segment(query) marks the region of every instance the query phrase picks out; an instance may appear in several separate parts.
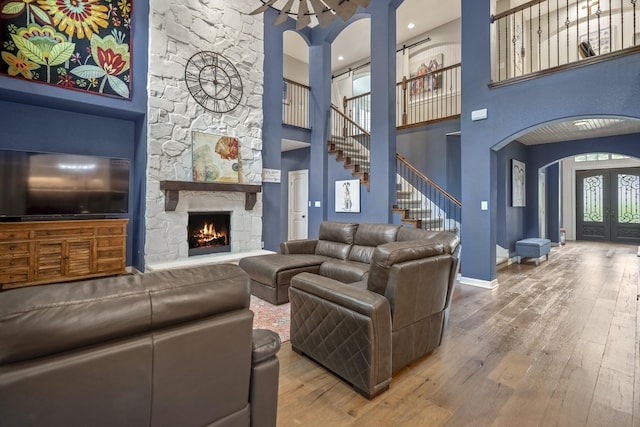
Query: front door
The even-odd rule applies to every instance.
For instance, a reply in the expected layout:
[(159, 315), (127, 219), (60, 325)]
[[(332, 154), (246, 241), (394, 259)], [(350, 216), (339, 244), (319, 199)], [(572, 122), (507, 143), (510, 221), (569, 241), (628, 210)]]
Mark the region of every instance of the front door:
[(640, 244), (640, 168), (626, 168), (622, 169), (604, 169), (580, 171), (576, 172), (577, 197), (576, 202), (576, 234), (577, 240), (608, 241), (636, 244)]

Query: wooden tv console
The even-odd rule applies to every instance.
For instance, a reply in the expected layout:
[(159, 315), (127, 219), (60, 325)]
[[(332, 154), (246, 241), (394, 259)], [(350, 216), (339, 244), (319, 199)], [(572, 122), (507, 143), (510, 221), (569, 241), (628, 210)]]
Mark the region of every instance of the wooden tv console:
[(26, 286), (45, 284), (95, 277), (121, 274), (125, 272), (126, 260), (126, 226), (129, 219), (106, 219), (102, 220), (87, 220), (12, 222), (0, 223), (0, 288), (3, 290)]

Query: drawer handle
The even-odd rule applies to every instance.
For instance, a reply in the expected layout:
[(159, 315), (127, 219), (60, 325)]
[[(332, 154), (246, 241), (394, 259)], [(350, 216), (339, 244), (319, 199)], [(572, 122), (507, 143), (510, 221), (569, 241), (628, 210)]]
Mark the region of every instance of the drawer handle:
[(11, 245), (9, 248), (9, 250), (13, 251), (14, 249), (15, 251), (16, 247), (15, 245)]

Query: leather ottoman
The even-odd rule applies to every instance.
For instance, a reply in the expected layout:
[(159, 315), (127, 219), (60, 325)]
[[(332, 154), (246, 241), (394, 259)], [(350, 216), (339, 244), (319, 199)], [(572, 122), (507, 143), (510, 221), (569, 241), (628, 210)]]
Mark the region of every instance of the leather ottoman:
[(326, 261), (327, 257), (321, 255), (307, 254), (269, 254), (249, 257), (244, 258), (240, 260), (239, 265), (250, 277), (251, 289), (252, 294), (275, 305), (283, 304), (289, 301), (288, 290), (290, 283), (292, 277), (302, 272), (318, 273), (322, 262)]

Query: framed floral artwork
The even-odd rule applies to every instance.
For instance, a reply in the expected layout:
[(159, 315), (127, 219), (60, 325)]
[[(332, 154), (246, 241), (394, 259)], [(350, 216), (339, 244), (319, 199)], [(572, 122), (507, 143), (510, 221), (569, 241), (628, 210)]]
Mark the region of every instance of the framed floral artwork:
[(131, 94), (131, 17), (133, 0), (0, 0), (0, 73), (13, 77), (92, 93), (130, 99)]
[(239, 183), (239, 142), (237, 138), (193, 131), (192, 134), (192, 157), (193, 180), (203, 182), (218, 182)]

